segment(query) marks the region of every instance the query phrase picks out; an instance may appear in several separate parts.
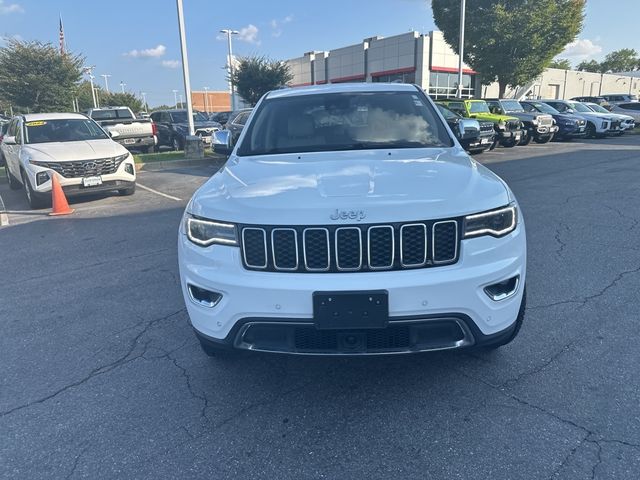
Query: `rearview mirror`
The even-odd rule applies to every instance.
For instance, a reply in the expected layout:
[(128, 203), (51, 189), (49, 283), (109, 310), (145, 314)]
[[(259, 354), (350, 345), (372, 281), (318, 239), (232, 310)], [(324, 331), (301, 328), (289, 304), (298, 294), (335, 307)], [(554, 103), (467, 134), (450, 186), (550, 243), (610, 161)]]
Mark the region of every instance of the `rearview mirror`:
[(2, 143), (6, 144), (7, 145), (15, 145), (16, 143), (16, 141), (15, 136), (4, 136)]
[(479, 136), (480, 130), (480, 126), (478, 120), (466, 119), (461, 119), (458, 123), (459, 135), (460, 139), (467, 139), (474, 138)]
[(120, 136), (119, 132), (115, 131), (108, 131), (109, 136), (112, 138), (116, 138)]
[(227, 130), (218, 130), (213, 133), (212, 140), (212, 148), (214, 152), (224, 155), (230, 155), (232, 151), (233, 147), (231, 141), (231, 132)]

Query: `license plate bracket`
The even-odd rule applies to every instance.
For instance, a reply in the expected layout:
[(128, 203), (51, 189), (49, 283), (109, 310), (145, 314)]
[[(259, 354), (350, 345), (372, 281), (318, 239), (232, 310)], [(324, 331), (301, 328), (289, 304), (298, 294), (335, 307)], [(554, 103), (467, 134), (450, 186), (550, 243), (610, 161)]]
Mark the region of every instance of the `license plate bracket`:
[(91, 187), (98, 186), (102, 184), (102, 180), (101, 176), (90, 176), (88, 177), (84, 177), (82, 180), (83, 187)]
[(132, 138), (128, 139), (124, 139), (124, 144), (129, 145), (134, 144), (136, 143), (136, 139)]
[(313, 317), (316, 328), (320, 330), (351, 329), (378, 329), (387, 327), (389, 318), (388, 295), (387, 290), (377, 290), (373, 291), (350, 291), (328, 292), (313, 292)]

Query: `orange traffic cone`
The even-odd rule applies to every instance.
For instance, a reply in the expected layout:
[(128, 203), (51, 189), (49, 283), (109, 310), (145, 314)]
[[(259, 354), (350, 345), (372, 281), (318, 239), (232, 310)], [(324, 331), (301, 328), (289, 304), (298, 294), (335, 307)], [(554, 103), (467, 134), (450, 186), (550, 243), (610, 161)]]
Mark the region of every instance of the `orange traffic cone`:
[(54, 216), (71, 214), (75, 210), (70, 208), (64, 193), (57, 177), (57, 173), (52, 171), (50, 172), (52, 184), (52, 212), (48, 215)]

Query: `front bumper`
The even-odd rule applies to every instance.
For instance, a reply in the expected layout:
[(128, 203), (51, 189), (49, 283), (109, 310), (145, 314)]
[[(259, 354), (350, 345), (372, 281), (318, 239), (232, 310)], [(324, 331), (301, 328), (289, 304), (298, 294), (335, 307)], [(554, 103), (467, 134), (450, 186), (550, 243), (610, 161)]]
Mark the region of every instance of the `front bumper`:
[(570, 137), (575, 138), (582, 137), (586, 136), (586, 125), (580, 125), (580, 126), (573, 124), (570, 125), (566, 124), (559, 124), (558, 136), (565, 137)]
[(154, 136), (150, 136), (146, 137), (136, 137), (117, 139), (117, 143), (118, 143), (126, 148), (142, 148), (151, 146), (155, 146), (157, 143), (157, 138)]
[[(522, 302), (526, 271), (525, 224), (521, 221), (515, 231), (503, 238), (479, 237), (462, 241), (459, 261), (453, 265), (413, 270), (323, 274), (280, 273), (251, 271), (243, 269), (240, 248), (219, 245), (203, 248), (192, 244), (182, 232), (179, 236), (178, 247), (181, 287), (191, 323), (201, 339), (240, 348), (254, 349), (242, 345), (243, 339), (238, 336), (245, 324), (268, 322), (285, 325), (293, 323), (309, 327), (313, 326), (313, 311), (312, 296), (315, 291), (356, 291), (387, 290), (389, 303), (389, 324), (397, 326), (403, 322), (425, 323), (437, 319), (458, 324), (465, 335), (459, 339), (464, 342), (445, 348), (456, 348), (482, 343), (484, 336), (504, 334), (514, 325)], [(491, 300), (484, 291), (484, 287), (517, 275), (521, 278), (515, 294), (501, 301)], [(192, 300), (187, 289), (187, 284), (222, 294), (222, 299), (213, 307), (206, 307)], [(421, 351), (439, 348), (412, 348), (405, 351)]]
[(523, 135), (523, 130), (497, 130), (497, 136), (498, 140), (502, 143), (512, 141), (518, 142), (522, 139)]
[[(112, 174), (100, 175), (103, 184), (89, 187), (83, 187), (83, 177), (67, 178), (57, 173), (57, 177), (63, 190), (66, 194), (74, 196), (79, 195), (89, 195), (93, 193), (130, 188), (136, 182), (136, 171), (133, 156), (129, 155), (119, 166), (117, 170)], [(50, 177), (54, 171), (43, 166), (40, 166), (29, 163), (25, 171), (29, 179), (34, 194), (38, 195), (49, 196), (52, 186), (50, 179), (38, 186), (36, 179), (36, 175), (41, 172), (48, 172)], [(128, 169), (134, 173), (127, 172), (127, 165), (129, 165)]]
[(534, 135), (534, 138), (542, 138), (553, 135), (557, 133), (559, 129), (555, 124), (551, 126), (538, 126), (530, 132)]

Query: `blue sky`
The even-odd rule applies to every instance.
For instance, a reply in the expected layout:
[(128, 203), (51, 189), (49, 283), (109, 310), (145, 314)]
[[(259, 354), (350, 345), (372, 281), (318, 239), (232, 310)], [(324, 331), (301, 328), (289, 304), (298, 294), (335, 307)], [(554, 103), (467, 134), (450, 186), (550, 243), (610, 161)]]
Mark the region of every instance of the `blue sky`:
[[(325, 0), (318, 2), (283, 0), (238, 0), (230, 1), (184, 0), (185, 18), (192, 89), (225, 89), (226, 40), (217, 38), (219, 29), (229, 27), (243, 32), (234, 38), (234, 55), (263, 54), (276, 59), (292, 58), (310, 50), (326, 50), (359, 42), (364, 38), (376, 35), (388, 36), (413, 29), (425, 32), (435, 29), (429, 2), (422, 0)], [(172, 89), (182, 89), (179, 41), (174, 0), (121, 0), (97, 1), (59, 0), (0, 0), (0, 36), (58, 43), (58, 14), (62, 14), (69, 49), (86, 56), (88, 64), (95, 65), (99, 83), (105, 86), (100, 74), (110, 74), (109, 83), (111, 90), (120, 89), (120, 81), (126, 84), (125, 89), (137, 94), (145, 90), (150, 105), (174, 102)], [(578, 40), (568, 48), (566, 55), (574, 64), (585, 58), (600, 58), (610, 51), (627, 47), (640, 50), (640, 37), (636, 34), (640, 10), (640, 0), (588, 0), (585, 27)]]

